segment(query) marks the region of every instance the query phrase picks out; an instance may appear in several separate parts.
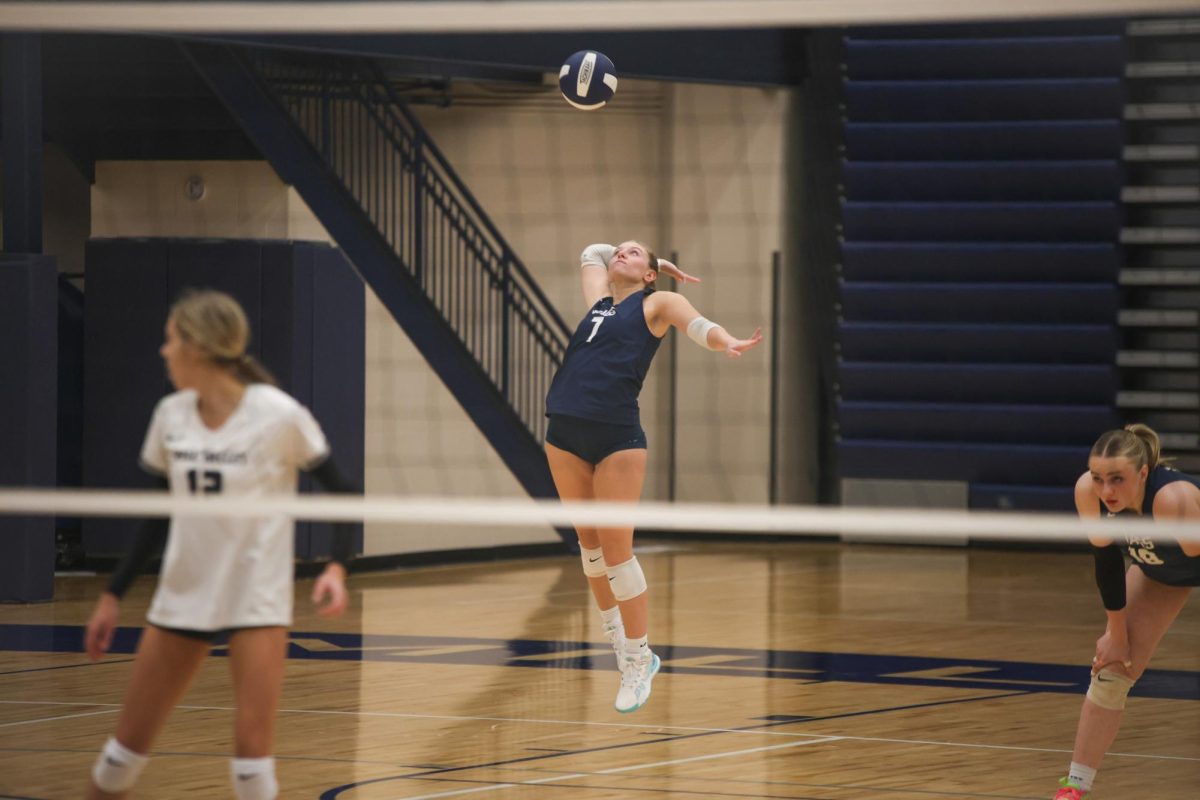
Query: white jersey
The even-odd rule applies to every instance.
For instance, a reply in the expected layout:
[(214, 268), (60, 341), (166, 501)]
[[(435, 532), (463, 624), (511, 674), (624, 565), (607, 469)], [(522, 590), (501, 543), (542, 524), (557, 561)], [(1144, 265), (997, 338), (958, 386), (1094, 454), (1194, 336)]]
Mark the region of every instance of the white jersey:
[[(266, 384), (250, 384), (237, 407), (219, 429), (211, 430), (200, 419), (195, 390), (184, 390), (163, 398), (155, 409), (141, 453), (144, 468), (167, 477), (172, 494), (276, 495), (296, 492), (298, 469), (318, 465), (330, 452), (322, 430), (307, 409), (283, 391)], [(281, 516), (231, 519), (178, 515), (172, 518), (158, 586), (147, 617), (154, 625), (210, 632), (227, 628), (291, 624), (294, 562), (294, 526), (290, 518)]]

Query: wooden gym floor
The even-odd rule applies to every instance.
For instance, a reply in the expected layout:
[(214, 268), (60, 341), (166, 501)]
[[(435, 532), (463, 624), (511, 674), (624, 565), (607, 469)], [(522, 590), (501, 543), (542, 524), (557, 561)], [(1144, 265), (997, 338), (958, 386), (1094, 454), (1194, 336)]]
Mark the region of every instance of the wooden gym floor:
[[(297, 611), (276, 749), (282, 799), (392, 800), (467, 796), (555, 800), (744, 798), (926, 800), (969, 798), (1049, 800), (1066, 768), (1094, 641), (1105, 620), (1092, 580), (1090, 555), (818, 543), (740, 544), (671, 541), (638, 549), (652, 592), (651, 642), (664, 664), (648, 705), (630, 716), (613, 711), (617, 674), (599, 630), (577, 558), (564, 557), (354, 575), (352, 612), (333, 622), (310, 613), (308, 581), (297, 583)], [(103, 578), (62, 577), (53, 604), (0, 607), (0, 798), (80, 798), (95, 754), (115, 723), (137, 634), (155, 579), (142, 578), (124, 603), (122, 622), (129, 627), (106, 660), (92, 666), (79, 651), (80, 632)], [(1200, 604), (1194, 599), (1179, 618), (1129, 704), (1123, 729), (1097, 780), (1094, 800), (1193, 800), (1200, 795)], [(217, 647), (157, 744), (134, 798), (227, 798), (232, 712), (226, 663)]]

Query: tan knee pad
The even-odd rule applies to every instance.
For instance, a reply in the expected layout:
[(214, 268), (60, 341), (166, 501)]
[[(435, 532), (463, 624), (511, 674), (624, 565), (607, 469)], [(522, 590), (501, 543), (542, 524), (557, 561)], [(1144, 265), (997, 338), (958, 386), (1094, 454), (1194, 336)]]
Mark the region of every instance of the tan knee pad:
[(1105, 667), (1092, 676), (1087, 696), (1095, 705), (1110, 710), (1119, 711), (1125, 708), (1127, 697), (1136, 681), (1115, 670)]

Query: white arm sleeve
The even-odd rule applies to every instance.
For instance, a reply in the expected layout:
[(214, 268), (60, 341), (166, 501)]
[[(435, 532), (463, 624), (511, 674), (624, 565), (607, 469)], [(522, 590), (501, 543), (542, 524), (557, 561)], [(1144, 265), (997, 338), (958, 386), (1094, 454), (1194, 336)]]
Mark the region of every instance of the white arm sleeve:
[(587, 246), (582, 252), (580, 258), (581, 266), (594, 265), (600, 266), (606, 268), (609, 262), (614, 256), (616, 249), (613, 245), (601, 243), (598, 243)]
[(711, 330), (720, 326), (702, 316), (698, 316), (690, 322), (687, 328), (687, 333), (690, 338), (701, 346), (709, 350), (716, 351), (723, 351), (725, 347), (713, 347), (708, 342), (708, 335)]

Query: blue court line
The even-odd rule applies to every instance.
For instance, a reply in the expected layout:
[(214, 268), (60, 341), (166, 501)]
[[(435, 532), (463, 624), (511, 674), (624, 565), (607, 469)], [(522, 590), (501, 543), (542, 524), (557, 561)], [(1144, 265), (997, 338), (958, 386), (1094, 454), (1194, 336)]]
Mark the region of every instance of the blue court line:
[[(1031, 692), (1022, 692), (955, 699), (814, 717), (789, 716), (784, 720), (723, 730), (703, 731), (660, 740), (644, 740), (535, 756), (528, 756), (500, 761), (454, 767), (360, 781), (332, 788), (321, 794), (318, 800), (334, 800), (345, 791), (376, 783), (420, 779), (429, 779), (450, 773), (518, 764), (557, 758), (638, 747), (666, 742), (674, 743), (678, 741), (737, 732), (755, 731), (787, 725), (813, 722), (937, 706), (958, 704), (1026, 695)], [(793, 798), (793, 800), (805, 800), (805, 798)]]
[[(1087, 665), (810, 651), (772, 650), (656, 645), (664, 673), (776, 679), (812, 682), (839, 682), (1004, 691), (1075, 694), (1085, 694), (1091, 676)], [(610, 645), (572, 641), (426, 636), (408, 636), (292, 631), (288, 655), (290, 659), (566, 669), (610, 669)], [(0, 625), (0, 650), (35, 652), (83, 652), (83, 627), (77, 626), (34, 625)], [(1136, 684), (1131, 696), (1183, 700), (1200, 700), (1200, 672), (1149, 669)], [(141, 628), (118, 627), (110, 653), (134, 653)], [(1081, 644), (1081, 653), (1090, 656), (1090, 644)], [(218, 646), (213, 653), (224, 656), (225, 651)]]

